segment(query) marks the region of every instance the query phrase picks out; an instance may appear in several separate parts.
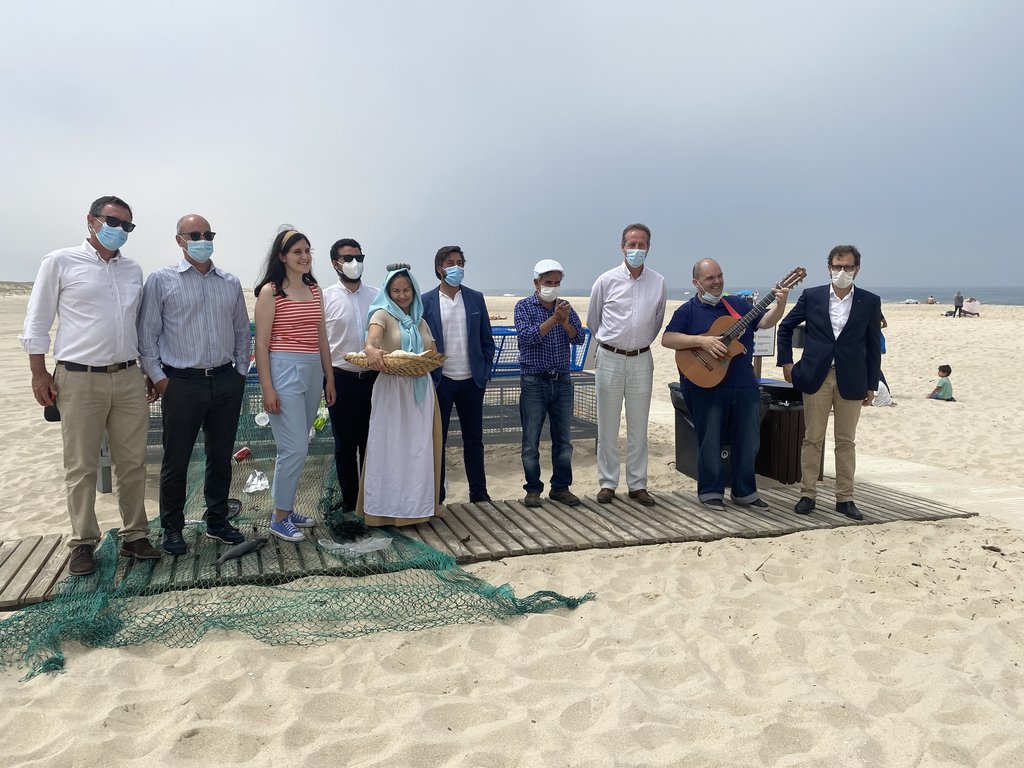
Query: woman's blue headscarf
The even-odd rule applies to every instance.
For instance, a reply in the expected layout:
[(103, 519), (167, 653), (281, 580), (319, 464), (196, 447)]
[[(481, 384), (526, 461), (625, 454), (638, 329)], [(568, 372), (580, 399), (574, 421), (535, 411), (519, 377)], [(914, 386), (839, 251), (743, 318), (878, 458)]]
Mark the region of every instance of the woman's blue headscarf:
[[(370, 306), (367, 318), (367, 326), (374, 313), (382, 308), (399, 322), (401, 335), (401, 344), (404, 351), (418, 354), (426, 351), (419, 329), (419, 324), (423, 315), (423, 305), (418, 284), (408, 265), (388, 265), (396, 268), (389, 270), (383, 286)], [(396, 276), (404, 276), (408, 278), (413, 290), (413, 300), (408, 314), (395, 304), (389, 294), (390, 283)], [(421, 403), (428, 385), (429, 373), (414, 379), (414, 391), (416, 402)]]

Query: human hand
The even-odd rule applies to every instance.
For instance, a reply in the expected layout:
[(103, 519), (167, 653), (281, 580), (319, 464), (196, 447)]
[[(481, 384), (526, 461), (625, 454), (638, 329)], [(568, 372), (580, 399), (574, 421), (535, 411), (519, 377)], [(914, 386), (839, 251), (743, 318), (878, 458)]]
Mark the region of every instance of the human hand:
[(788, 299), (789, 288), (775, 287), (777, 288), (772, 289), (772, 293), (779, 304), (785, 304)]
[(784, 378), (786, 382), (792, 383), (792, 375), (793, 363), (782, 365)]
[(865, 398), (862, 402), (862, 406), (870, 406), (872, 403), (875, 396), (875, 391), (868, 390)]
[(556, 305), (554, 312), (554, 316), (557, 322), (564, 325), (569, 319), (570, 315), (570, 306), (568, 302), (564, 300), (559, 300)]
[(32, 389), (34, 397), (40, 405), (46, 406), (55, 404), (58, 391), (51, 374), (44, 370), (38, 373), (33, 372), (32, 377)]
[(381, 372), (385, 371), (387, 367), (384, 358), (384, 354), (382, 350), (374, 347), (367, 346), (364, 351), (367, 357), (368, 364), (371, 369)]
[(280, 408), (279, 399), (276, 392), (272, 389), (268, 392), (263, 392), (263, 411), (269, 414), (280, 414)]
[(702, 336), (700, 344), (701, 348), (706, 352), (710, 354), (716, 359), (720, 359), (726, 355), (727, 351), (725, 344), (721, 341), (720, 337), (708, 336)]
[(333, 406), (336, 401), (336, 391), (333, 376), (326, 383), (324, 392), (325, 394), (325, 401), (328, 406)]

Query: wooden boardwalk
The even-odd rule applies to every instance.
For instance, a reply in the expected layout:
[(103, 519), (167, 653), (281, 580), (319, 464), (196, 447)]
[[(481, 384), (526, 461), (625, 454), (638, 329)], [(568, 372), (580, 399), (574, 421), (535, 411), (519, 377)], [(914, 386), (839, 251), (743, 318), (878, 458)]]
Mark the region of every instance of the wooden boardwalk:
[[(400, 529), (401, 533), (466, 563), (524, 555), (692, 541), (708, 541), (731, 537), (749, 538), (778, 536), (808, 530), (909, 521), (931, 521), (975, 516), (971, 513), (903, 493), (864, 483), (857, 484), (857, 503), (866, 518), (859, 523), (834, 512), (834, 488), (828, 479), (819, 486), (818, 509), (808, 516), (797, 515), (791, 511), (800, 494), (796, 485), (761, 490), (762, 497), (772, 505), (770, 511), (753, 510), (728, 504), (724, 511), (714, 511), (698, 503), (694, 493), (656, 493), (658, 505), (647, 509), (619, 494), (611, 504), (599, 504), (594, 497), (581, 497), (583, 504), (573, 508), (544, 499), (543, 507), (529, 509), (518, 500), (448, 505), (446, 517)], [(226, 546), (198, 536), (199, 528), (189, 527), (189, 555), (146, 563), (148, 584), (155, 591), (247, 583), (282, 583), (308, 575), (353, 573), (353, 567), (326, 554), (314, 543), (327, 532), (317, 528), (300, 545), (273, 540), (261, 551), (218, 567), (213, 563)], [(69, 551), (64, 536), (54, 534), (0, 542), (0, 610), (12, 610), (51, 598), (56, 583), (67, 575)], [(119, 577), (125, 577), (133, 565), (123, 557)], [(246, 536), (268, 535), (251, 524), (245, 530)]]

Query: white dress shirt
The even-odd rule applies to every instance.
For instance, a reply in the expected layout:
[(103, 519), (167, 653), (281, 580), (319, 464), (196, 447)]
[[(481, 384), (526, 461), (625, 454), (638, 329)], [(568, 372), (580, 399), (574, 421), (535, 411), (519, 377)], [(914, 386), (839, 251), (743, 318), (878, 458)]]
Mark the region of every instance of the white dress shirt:
[(833, 286), (830, 285), (829, 310), (831, 324), (835, 339), (838, 339), (848, 320), (852, 309), (853, 297), (855, 289), (852, 286), (849, 293), (841, 299), (836, 294)]
[(472, 377), (468, 351), (468, 329), (466, 311), (461, 289), (456, 292), (454, 299), (448, 297), (443, 290), (438, 290), (439, 302), (446, 359), (442, 368), (442, 375), (453, 380), (465, 380)]
[(342, 369), (357, 372), (366, 370), (345, 360), (345, 354), (352, 352), (362, 352), (365, 346), (367, 322), (367, 317), (370, 306), (378, 293), (378, 288), (362, 283), (355, 292), (349, 290), (340, 279), (337, 283), (323, 290), (324, 307), (327, 337), (331, 351), (332, 366)]
[(118, 252), (108, 261), (103, 260), (87, 239), (81, 246), (57, 250), (44, 257), (31, 293), (20, 342), (28, 354), (47, 354), (50, 346), (50, 331), (56, 316), (58, 323), (53, 349), (55, 359), (93, 366), (104, 366), (134, 360), (139, 356), (136, 323), (143, 290), (142, 269), (137, 263)]
[(666, 283), (662, 275), (646, 266), (637, 278), (633, 278), (625, 264), (621, 263), (614, 268), (600, 275), (593, 287), (589, 304), (587, 326), (598, 342), (624, 350), (632, 351), (647, 347), (655, 340), (663, 327), (667, 295)]

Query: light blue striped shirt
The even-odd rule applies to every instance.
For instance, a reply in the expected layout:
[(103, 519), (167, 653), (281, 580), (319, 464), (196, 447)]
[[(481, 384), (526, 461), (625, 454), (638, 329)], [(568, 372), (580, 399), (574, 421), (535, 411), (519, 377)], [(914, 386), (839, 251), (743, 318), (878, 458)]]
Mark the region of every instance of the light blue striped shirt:
[(145, 284), (138, 320), (139, 351), (142, 369), (155, 383), (167, 377), (160, 366), (165, 365), (175, 368), (211, 368), (233, 362), (238, 372), (246, 376), (250, 362), (250, 342), (249, 319), (240, 282), (236, 277), (213, 266), (204, 276), (182, 257), (177, 266), (164, 268), (150, 275)]

